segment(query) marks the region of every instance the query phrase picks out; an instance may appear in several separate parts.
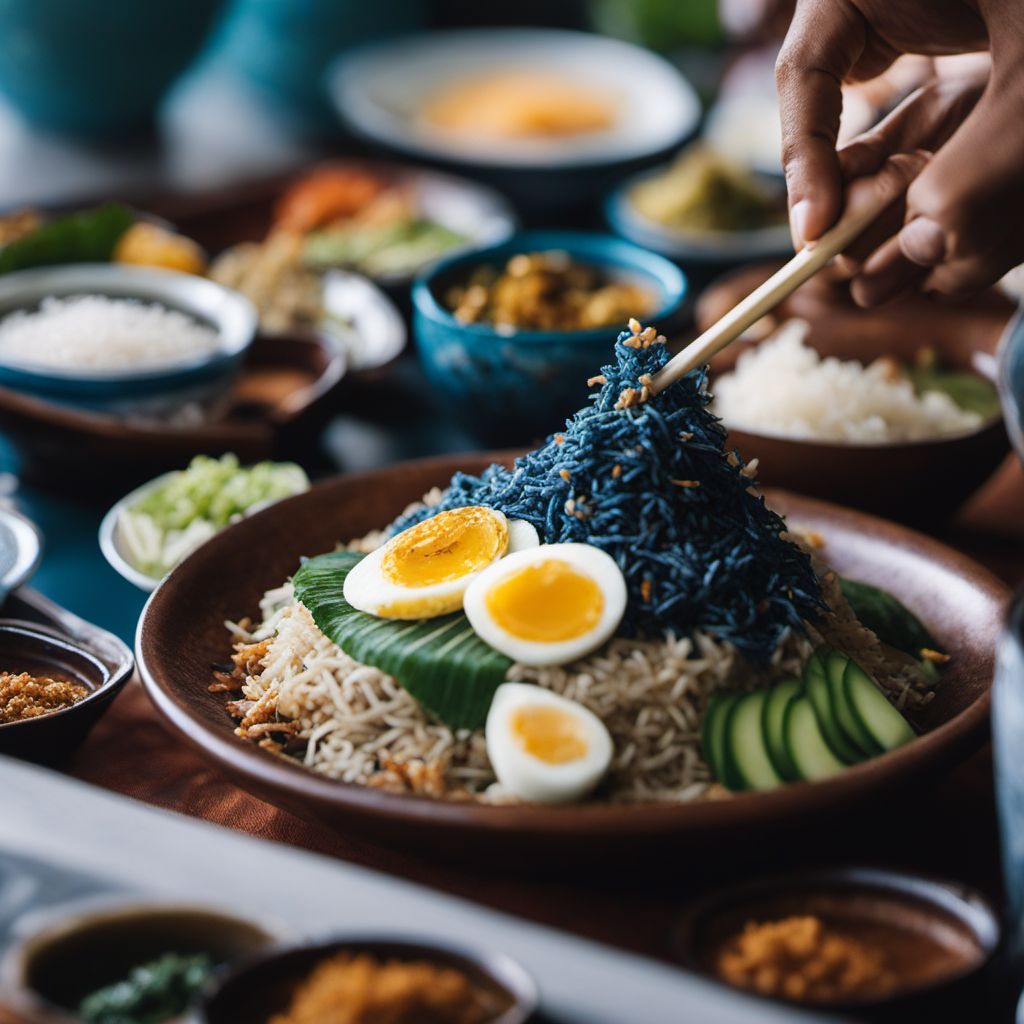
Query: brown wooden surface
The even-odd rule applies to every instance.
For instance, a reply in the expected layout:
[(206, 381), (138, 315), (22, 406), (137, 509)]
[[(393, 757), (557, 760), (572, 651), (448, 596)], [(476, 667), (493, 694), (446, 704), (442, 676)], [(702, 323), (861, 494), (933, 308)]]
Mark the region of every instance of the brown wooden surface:
[[(325, 853), (401, 875), (520, 915), (655, 956), (672, 958), (672, 926), (694, 896), (717, 884), (761, 870), (794, 869), (809, 863), (867, 863), (899, 866), (970, 882), (998, 898), (999, 876), (990, 759), (987, 748), (910, 801), (880, 810), (867, 827), (830, 827), (827, 835), (801, 834), (798, 842), (773, 855), (748, 849), (723, 850), (712, 858), (687, 859), (675, 864), (652, 864), (660, 878), (644, 872), (603, 872), (596, 877), (546, 878), (542, 858), (518, 875), (489, 870), (487, 864), (451, 867), (419, 857), (415, 848), (383, 850), (340, 837), (268, 805), (231, 786), (193, 752), (162, 727), (138, 683), (128, 687), (71, 764), (72, 774), (108, 789), (257, 835)], [(1024, 579), (1024, 469), (1010, 460), (956, 520), (936, 533), (1016, 586)]]

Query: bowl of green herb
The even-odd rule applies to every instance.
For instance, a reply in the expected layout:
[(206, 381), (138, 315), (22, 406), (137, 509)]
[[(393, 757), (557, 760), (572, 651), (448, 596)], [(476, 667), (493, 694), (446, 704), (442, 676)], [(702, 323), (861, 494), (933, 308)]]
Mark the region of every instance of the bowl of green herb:
[(25, 1020), (42, 1024), (167, 1024), (182, 1020), (218, 970), (227, 964), (252, 955), (274, 944), (281, 936), (270, 927), (210, 908), (158, 902), (105, 901), (74, 904), (29, 917), (21, 924), (0, 969), (0, 978), (12, 1008)]

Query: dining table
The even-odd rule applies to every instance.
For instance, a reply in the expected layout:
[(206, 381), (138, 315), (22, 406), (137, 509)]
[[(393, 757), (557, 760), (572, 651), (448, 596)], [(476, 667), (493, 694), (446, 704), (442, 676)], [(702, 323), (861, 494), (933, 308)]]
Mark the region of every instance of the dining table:
[[(1000, 870), (990, 748), (987, 744), (949, 773), (871, 807), (871, 828), (837, 814), (825, 828), (803, 831), (799, 842), (760, 843), (667, 860), (651, 853), (649, 870), (607, 862), (570, 872), (546, 867), (543, 848), (518, 871), (477, 862), (448, 863), (424, 854), (413, 843), (385, 849), (292, 815), (236, 787), (182, 738), (164, 725), (137, 678), (133, 679), (79, 749), (59, 770), (104, 790), (265, 839), (366, 866), (585, 937), (668, 962), (678, 959), (675, 932), (689, 905), (715, 887), (749, 875), (821, 865), (854, 864), (907, 869), (972, 885), (998, 903), (1000, 896)], [(39, 524), (45, 539), (45, 555), (32, 585), (60, 605), (131, 642), (147, 596), (119, 577), (104, 561), (97, 543), (97, 528), (112, 496), (55, 490), (21, 477), (14, 451), (0, 447), (0, 494)], [(384, 398), (352, 393), (324, 432), (321, 444), (304, 459), (314, 478), (432, 454), (477, 448), (480, 444), (427, 400), (414, 358), (405, 358), (390, 374)], [(928, 533), (972, 557), (1014, 588), (1024, 582), (1024, 466), (1010, 455), (996, 474), (952, 519), (925, 527)]]

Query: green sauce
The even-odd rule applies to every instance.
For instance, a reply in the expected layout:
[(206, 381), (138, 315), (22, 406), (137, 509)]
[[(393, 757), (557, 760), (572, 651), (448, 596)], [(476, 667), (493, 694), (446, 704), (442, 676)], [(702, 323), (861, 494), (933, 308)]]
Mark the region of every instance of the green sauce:
[(133, 968), (127, 978), (98, 990), (85, 997), (79, 1005), (78, 1014), (84, 1024), (163, 1024), (184, 1013), (205, 984), (216, 964), (207, 954), (187, 956), (169, 953), (156, 960)]

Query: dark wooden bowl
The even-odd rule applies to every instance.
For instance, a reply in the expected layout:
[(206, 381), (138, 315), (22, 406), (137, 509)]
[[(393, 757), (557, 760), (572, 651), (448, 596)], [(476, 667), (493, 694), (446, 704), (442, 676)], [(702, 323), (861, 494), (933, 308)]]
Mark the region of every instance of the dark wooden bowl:
[[(909, 522), (931, 522), (948, 516), (989, 478), (1010, 450), (1003, 419), (998, 417), (971, 434), (931, 440), (886, 444), (830, 443), (780, 437), (736, 429), (730, 431), (729, 444), (749, 458), (759, 458), (759, 478), (765, 486), (779, 487)], [(973, 371), (994, 382), (996, 373), (995, 350), (1014, 305), (994, 292), (964, 307), (943, 306), (918, 295), (870, 312), (856, 307), (841, 284), (826, 277), (810, 280), (772, 314), (773, 324), (796, 316), (809, 322), (808, 344), (824, 355), (867, 363), (885, 354), (910, 363), (921, 346), (933, 346), (944, 366)], [(775, 264), (744, 269), (726, 277), (705, 292), (697, 308), (697, 329), (707, 328), (775, 269)], [(736, 342), (712, 360), (712, 392), (715, 376), (732, 370), (741, 353), (761, 341), (757, 338)]]
[(90, 691), (88, 696), (69, 708), (35, 718), (0, 725), (0, 753), (42, 763), (59, 764), (68, 758), (80, 744), (134, 672), (134, 661), (130, 650), (120, 639), (78, 618), (33, 591), (22, 589), (10, 598), (3, 608), (6, 618), (0, 619), (0, 670), (33, 672), (79, 682)]
[(109, 487), (120, 491), (166, 470), (182, 468), (196, 454), (218, 455), (234, 451), (244, 463), (285, 455), (322, 426), (333, 409), (332, 401), (345, 374), (345, 355), (329, 341), (311, 336), (259, 336), (230, 391), (216, 405), (205, 422), (195, 426), (172, 426), (128, 419), (56, 403), (0, 387), (0, 430), (14, 443), (22, 461), (22, 475), (47, 488), (101, 493)]
[(267, 1020), (274, 1014), (286, 1012), (296, 987), (322, 962), (337, 953), (366, 953), (383, 960), (426, 961), (443, 968), (453, 968), (461, 972), (480, 989), (491, 992), (504, 1009), (490, 1024), (522, 1024), (531, 1019), (537, 1007), (538, 996), (535, 984), (522, 968), (507, 956), (426, 944), (415, 941), (374, 936), (370, 937), (350, 937), (274, 951), (241, 964), (229, 973), (203, 1002), (196, 1014), (196, 1024), (232, 1024)]
[(276, 930), (217, 909), (166, 902), (137, 902), (122, 898), (83, 901), (55, 907), (18, 923), (16, 935), (0, 966), (0, 979), (9, 1008), (23, 1014), (17, 1019), (34, 1024), (73, 1024), (79, 1017), (73, 1012), (85, 995), (125, 978), (132, 969), (170, 952), (181, 954), (208, 953), (220, 966), (254, 955), (283, 938)]
[(844, 813), (892, 795), (899, 785), (932, 777), (973, 751), (985, 736), (996, 643), (1009, 593), (1002, 583), (968, 558), (908, 529), (849, 510), (779, 492), (769, 492), (768, 501), (798, 525), (817, 531), (826, 539), (825, 555), (838, 571), (888, 588), (922, 618), (944, 649), (955, 653), (941, 688), (925, 715), (926, 734), (906, 747), (857, 766), (824, 783), (792, 785), (773, 792), (676, 805), (486, 806), (395, 794), (329, 780), (236, 738), (221, 696), (208, 693), (212, 663), (224, 661), (231, 645), (223, 620), (254, 614), (261, 594), (293, 574), (301, 556), (317, 554), (385, 524), (434, 485), (444, 485), (457, 468), (476, 473), (497, 456), (468, 455), (419, 461), (329, 481), (228, 528), (180, 565), (154, 593), (142, 618), (137, 648), (140, 671), (150, 697), (169, 722), (239, 785), (272, 803), (343, 832), (449, 857), (486, 858), (488, 862), (529, 867), (541, 853), (545, 864), (647, 859), (653, 848), (678, 849), (743, 841), (777, 830), (802, 828), (830, 813)]
[(964, 1019), (949, 1012), (954, 1005), (966, 1017), (972, 1002), (983, 998), (981, 979), (1000, 942), (1001, 928), (996, 910), (983, 895), (967, 886), (887, 869), (856, 867), (835, 867), (747, 880), (710, 893), (688, 911), (677, 929), (676, 948), (682, 963), (689, 969), (717, 978), (713, 954), (723, 941), (741, 932), (749, 921), (773, 921), (792, 916), (815, 915), (825, 920), (916, 932), (952, 954), (949, 962), (931, 978), (902, 985), (882, 996), (816, 1005), (819, 1012), (842, 1012), (875, 1022)]

